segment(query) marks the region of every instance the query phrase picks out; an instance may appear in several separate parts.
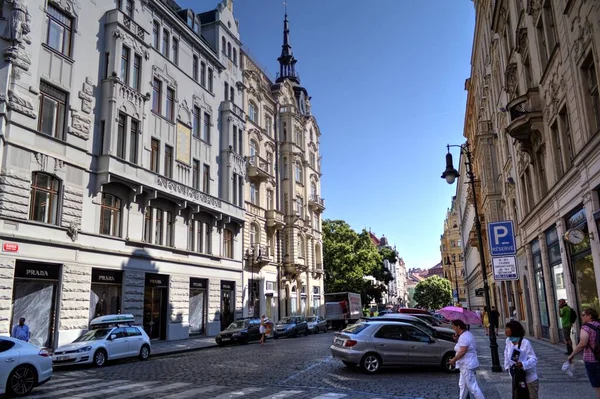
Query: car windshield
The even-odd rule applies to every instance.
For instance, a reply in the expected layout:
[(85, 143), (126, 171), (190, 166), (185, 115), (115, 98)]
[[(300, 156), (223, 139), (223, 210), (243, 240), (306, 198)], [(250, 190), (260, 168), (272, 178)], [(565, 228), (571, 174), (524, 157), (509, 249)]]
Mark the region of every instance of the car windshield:
[(98, 329), (93, 329), (85, 333), (78, 338), (74, 341), (72, 342), (82, 342), (98, 340), (104, 339), (108, 335), (111, 330), (112, 332), (112, 328), (100, 328)]
[(281, 318), (280, 324), (293, 324), (295, 323), (295, 319), (290, 317), (286, 317), (282, 319)]
[(317, 321), (317, 317), (313, 316), (309, 316), (311, 317), (307, 317), (306, 320), (308, 322), (315, 322)]
[(369, 326), (369, 324), (365, 323), (362, 323), (358, 324), (354, 324), (347, 327), (343, 330), (342, 331), (343, 333), (358, 334)]
[(247, 320), (239, 320), (232, 322), (227, 328), (228, 330), (232, 329), (236, 329), (243, 328), (246, 326)]

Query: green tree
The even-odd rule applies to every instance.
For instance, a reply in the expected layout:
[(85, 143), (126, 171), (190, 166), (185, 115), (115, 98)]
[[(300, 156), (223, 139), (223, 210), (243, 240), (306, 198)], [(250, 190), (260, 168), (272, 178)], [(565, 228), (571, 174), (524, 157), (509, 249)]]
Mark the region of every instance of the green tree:
[(438, 276), (432, 276), (418, 283), (415, 288), (414, 299), (418, 305), (432, 309), (438, 309), (448, 305), (452, 300), (452, 291), (450, 281)]
[(363, 230), (360, 234), (355, 231), (343, 220), (323, 220), (323, 255), (325, 278), (325, 292), (353, 292), (360, 293), (363, 303), (369, 303), (373, 299), (380, 301), (386, 286), (382, 284), (374, 284), (370, 281), (364, 279), (365, 276), (372, 276), (385, 282), (385, 273), (383, 265), (383, 258), (371, 240), (367, 231)]

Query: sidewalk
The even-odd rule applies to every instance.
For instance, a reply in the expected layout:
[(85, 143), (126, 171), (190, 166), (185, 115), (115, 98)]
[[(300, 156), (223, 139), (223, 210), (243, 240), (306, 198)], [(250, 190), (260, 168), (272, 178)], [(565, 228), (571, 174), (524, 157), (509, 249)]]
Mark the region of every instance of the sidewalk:
[[(530, 340), (538, 359), (537, 372), (539, 379), (539, 399), (560, 399), (575, 396), (579, 399), (595, 399), (595, 393), (589, 382), (582, 359), (581, 355), (578, 355), (574, 363), (575, 369), (573, 378), (568, 377), (561, 369), (562, 365), (567, 359), (565, 345), (555, 345), (548, 342), (529, 337), (525, 337)], [(480, 363), (480, 367), (477, 372), (479, 384), (484, 393), (486, 399), (512, 399), (511, 377), (506, 372), (491, 372), (491, 355), (489, 345), (489, 339), (483, 328), (472, 327), (471, 331), (477, 340), (478, 356)], [(497, 338), (500, 364), (503, 367), (504, 357), (504, 352), (506, 336), (502, 330)]]
[(217, 346), (215, 341), (215, 337), (207, 337), (204, 336), (200, 337), (186, 339), (173, 341), (152, 341), (152, 356), (161, 356), (179, 353), (194, 351)]

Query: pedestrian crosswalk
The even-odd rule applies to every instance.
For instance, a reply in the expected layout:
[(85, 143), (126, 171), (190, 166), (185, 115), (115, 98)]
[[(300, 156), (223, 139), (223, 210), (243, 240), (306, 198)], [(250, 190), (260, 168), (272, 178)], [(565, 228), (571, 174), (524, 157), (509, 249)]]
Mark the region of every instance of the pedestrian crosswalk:
[(115, 399), (146, 398), (177, 399), (191, 398), (196, 399), (208, 398), (213, 399), (231, 399), (243, 397), (266, 399), (362, 399), (390, 399), (399, 397), (363, 394), (361, 395), (351, 391), (341, 392), (328, 392), (322, 389), (308, 389), (277, 387), (234, 387), (222, 385), (214, 385), (202, 386), (198, 384), (185, 382), (150, 380), (152, 381), (136, 381), (124, 379), (106, 380), (89, 376), (82, 372), (55, 375), (51, 381), (35, 389), (28, 398), (35, 399), (57, 398), (62, 399), (78, 399), (82, 398), (97, 399), (106, 398)]

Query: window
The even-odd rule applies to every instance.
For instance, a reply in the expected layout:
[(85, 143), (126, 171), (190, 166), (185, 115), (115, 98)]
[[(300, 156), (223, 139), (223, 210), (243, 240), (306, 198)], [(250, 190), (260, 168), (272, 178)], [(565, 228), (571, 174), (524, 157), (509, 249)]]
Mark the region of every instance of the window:
[(151, 207), (146, 207), (145, 209), (144, 224), (143, 241), (146, 242), (150, 243), (151, 241), (152, 220), (153, 210)]
[(109, 72), (110, 66), (110, 53), (108, 52), (105, 53), (104, 68), (104, 77), (105, 79), (109, 78), (110, 74), (110, 70)]
[(175, 115), (174, 103), (175, 99), (175, 90), (169, 87), (167, 88), (166, 99), (166, 118), (171, 121), (174, 121)]
[(208, 88), (209, 92), (213, 93), (213, 70), (212, 68), (208, 68)]
[(266, 155), (267, 168), (267, 172), (272, 175), (273, 175), (273, 153), (269, 152), (267, 152)]
[(204, 127), (203, 131), (202, 140), (209, 144), (210, 144), (210, 124), (211, 126), (210, 114), (209, 114), (205, 112), (204, 115)]
[(284, 179), (288, 179), (289, 178), (288, 173), (288, 166), (287, 157), (283, 157), (282, 168), (282, 174)]
[[(233, 135), (232, 140), (232, 150), (237, 153), (239, 153), (239, 149), (237, 145), (237, 137), (238, 131), (237, 126), (234, 125), (232, 129), (233, 133), (231, 134)], [(253, 161), (251, 158), (250, 160), (251, 164)]]
[(64, 136), (65, 118), (66, 106), (67, 98), (67, 94), (42, 81), (40, 83), (40, 92), (39, 97), (40, 107), (38, 123), (38, 130), (45, 134), (62, 140)]
[(238, 206), (242, 207), (244, 203), (244, 197), (243, 180), (240, 175), (239, 177), (238, 175), (238, 196), (237, 201)]
[(259, 229), (257, 224), (253, 223), (251, 224), (250, 233), (250, 245), (253, 246), (257, 245), (259, 240)]
[(587, 93), (585, 100), (589, 115), (589, 122), (591, 126), (592, 134), (596, 132), (600, 127), (600, 101), (598, 79), (593, 55), (591, 52), (584, 62), (582, 68), (584, 83), (584, 88)]
[(118, 119), (117, 142), (117, 152), (116, 154), (118, 158), (125, 159), (126, 141), (126, 131), (125, 133), (126, 125), (126, 116), (120, 112)]
[(250, 202), (254, 205), (259, 206), (259, 191), (256, 185), (256, 183), (252, 182), (250, 184)]
[(238, 205), (237, 201), (238, 195), (238, 183), (239, 175), (235, 173), (233, 173), (232, 190), (232, 195), (231, 202), (236, 205)]
[(209, 194), (210, 180), (210, 166), (205, 164), (203, 166), (203, 170), (202, 185), (203, 183), (202, 191), (207, 194)]
[(198, 81), (198, 56), (194, 55), (193, 57), (192, 74), (193, 78), (197, 83)]
[(232, 231), (228, 229), (224, 229), (223, 240), (223, 256), (226, 258), (233, 258), (233, 233)]
[(230, 87), (229, 99), (231, 102), (235, 102), (235, 91), (233, 86)]
[(549, 58), (556, 44), (556, 30), (551, 2), (551, 0), (544, 0), (541, 12), (536, 28), (539, 43), (540, 57), (543, 69), (545, 68), (549, 60)]
[(156, 214), (155, 221), (155, 232), (154, 230), (155, 238), (154, 243), (158, 245), (163, 245), (163, 237), (162, 233), (163, 229), (163, 212), (160, 208), (156, 208), (155, 210)]
[(165, 148), (164, 169), (164, 176), (168, 178), (172, 178), (172, 172), (173, 164), (172, 166), (173, 158), (173, 147), (166, 145), (165, 144)]
[(206, 87), (206, 64), (203, 62), (201, 62), (200, 78), (200, 84), (204, 87)]
[(266, 193), (267, 199), (267, 208), (268, 210), (272, 210), (274, 209), (274, 205), (273, 190), (269, 189), (268, 189)]
[(139, 122), (136, 120), (131, 120), (130, 133), (130, 139), (129, 143), (130, 147), (129, 152), (129, 162), (137, 164), (138, 158), (138, 142)]
[(296, 208), (295, 210), (297, 215), (301, 218), (303, 218), (303, 198), (301, 197), (297, 197), (295, 202)]
[(224, 101), (227, 101), (229, 97), (229, 84), (226, 82), (224, 82)]
[(317, 183), (311, 182), (310, 187), (310, 194), (312, 199), (316, 199), (317, 195), (317, 191), (316, 184)]
[(178, 65), (179, 52), (179, 43), (178, 39), (174, 38), (173, 37), (172, 43), (173, 63), (176, 65)]
[(249, 111), (248, 116), (251, 121), (255, 123), (257, 123), (258, 116), (257, 113), (257, 109), (256, 105), (252, 102), (250, 102), (249, 105)]
[(120, 77), (121, 81), (127, 85), (129, 85), (129, 66), (130, 50), (128, 47), (124, 46), (123, 45), (122, 50), (121, 64)]
[(133, 18), (133, 11), (134, 9), (133, 0), (126, 0), (125, 3), (125, 14), (131, 18)]
[(190, 252), (195, 250), (195, 228), (196, 222), (193, 220), (189, 220), (188, 225), (188, 237), (187, 248)]
[(113, 236), (117, 237), (120, 236), (121, 205), (121, 200), (117, 197), (111, 194), (103, 193), (102, 196), (100, 223), (100, 234)]
[(301, 162), (296, 162), (295, 167), (295, 178), (296, 182), (303, 184), (303, 174), (302, 165), (299, 163)]
[(314, 169), (315, 169), (316, 161), (316, 157), (314, 152), (310, 152), (309, 159), (310, 166)]
[(227, 56), (230, 58), (232, 58), (232, 48), (231, 43), (228, 42), (227, 45)]
[(47, 23), (46, 44), (53, 49), (62, 54), (68, 57), (71, 55), (71, 43), (72, 19), (67, 15), (51, 4), (48, 4), (47, 9)]
[(302, 135), (302, 131), (298, 130), (296, 130), (295, 133), (295, 143), (299, 146), (301, 147), (303, 144)]
[(226, 52), (226, 40), (224, 36), (223, 36), (221, 40), (221, 50), (223, 53), (224, 55)]
[(203, 253), (210, 254), (212, 245), (211, 244), (211, 239), (212, 229), (209, 223), (204, 222), (201, 224), (204, 235), (205, 240), (204, 241), (204, 250), (202, 251), (202, 248), (199, 248), (199, 251), (203, 252)]
[(234, 47), (233, 52), (233, 63), (237, 65), (237, 51)]
[(304, 258), (305, 256), (305, 251), (304, 240), (302, 236), (300, 235), (297, 236), (298, 242), (298, 257), (300, 258)]
[(140, 91), (142, 74), (141, 75), (140, 71), (142, 67), (142, 58), (139, 54), (135, 54), (133, 57), (133, 75), (131, 81), (131, 85), (135, 90)]
[(153, 138), (151, 140), (151, 153), (150, 168), (152, 172), (157, 173), (158, 173), (159, 157), (159, 142), (157, 139)]
[(174, 239), (174, 220), (173, 213), (169, 211), (167, 211), (166, 213), (165, 211), (166, 219), (166, 224), (165, 241), (165, 245), (170, 246), (174, 246), (174, 242), (173, 237)]
[(269, 137), (273, 137), (273, 130), (272, 132), (273, 126), (273, 122), (271, 117), (267, 116), (265, 118), (265, 126), (266, 132)]
[(258, 162), (256, 158), (259, 155), (258, 146), (257, 142), (254, 140), (250, 140), (249, 150), (250, 160), (251, 164), (257, 166), (258, 166)]
[(197, 138), (200, 138), (201, 121), (200, 119), (201, 111), (199, 107), (194, 105), (193, 110), (193, 136)]
[(193, 160), (193, 165), (192, 184), (193, 188), (197, 190), (200, 188), (200, 162), (197, 160)]
[(153, 82), (153, 86), (152, 111), (160, 115), (161, 109), (162, 86), (162, 82), (159, 79), (155, 78), (154, 78)]
[(58, 224), (59, 194), (60, 183), (58, 179), (50, 175), (44, 173), (34, 172), (32, 176), (32, 181), (30, 197), (30, 211), (29, 220), (51, 224)]
[(159, 38), (160, 26), (158, 21), (153, 21), (153, 45), (156, 50), (159, 51), (159, 45), (160, 41)]
[(167, 29), (163, 29), (163, 36), (162, 55), (165, 56), (167, 58), (169, 58), (169, 42), (170, 34)]

